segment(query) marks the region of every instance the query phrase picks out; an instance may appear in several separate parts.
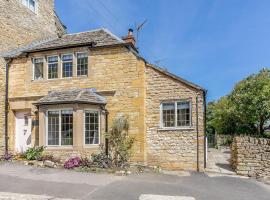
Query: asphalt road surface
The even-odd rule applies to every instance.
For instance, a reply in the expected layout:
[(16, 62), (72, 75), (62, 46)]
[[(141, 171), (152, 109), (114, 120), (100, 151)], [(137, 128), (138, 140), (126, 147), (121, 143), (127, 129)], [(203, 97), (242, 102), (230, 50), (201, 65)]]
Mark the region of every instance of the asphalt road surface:
[(192, 173), (188, 176), (184, 176), (157, 174), (144, 174), (125, 176), (124, 177), (107, 174), (84, 173), (74, 172), (64, 170), (37, 168), (10, 163), (2, 163), (0, 166), (0, 199), (7, 199), (11, 200), (16, 199), (28, 200), (53, 199), (79, 199), (102, 200), (270, 200), (270, 186), (256, 181), (255, 180), (230, 176), (216, 175), (212, 174), (211, 176), (203, 173)]

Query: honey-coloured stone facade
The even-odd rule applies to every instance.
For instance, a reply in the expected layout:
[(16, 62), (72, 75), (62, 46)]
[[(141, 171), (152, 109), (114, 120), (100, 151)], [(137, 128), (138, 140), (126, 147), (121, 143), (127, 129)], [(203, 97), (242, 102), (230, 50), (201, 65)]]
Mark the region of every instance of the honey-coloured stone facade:
[[(159, 165), (162, 167), (172, 169), (182, 169), (184, 170), (188, 169), (197, 170), (197, 140), (199, 140), (199, 169), (204, 170), (204, 119), (203, 106), (204, 104), (203, 93), (191, 87), (172, 78), (149, 66), (146, 66), (146, 134), (147, 158), (148, 165)], [(160, 128), (160, 106), (162, 102), (171, 100), (173, 101), (186, 100), (191, 101), (191, 127), (180, 129), (182, 128), (169, 129), (169, 130)], [(198, 130), (199, 136), (197, 139), (197, 130), (196, 121), (197, 117), (196, 106), (196, 98), (198, 98)]]
[(65, 27), (61, 23), (55, 13), (54, 8), (54, 0), (37, 0), (37, 11), (36, 13), (32, 11), (21, 3), (21, 0), (0, 0), (0, 25), (1, 29), (0, 40), (0, 153), (1, 155), (4, 148), (4, 108), (5, 86), (5, 60), (1, 56), (2, 53), (20, 47), (27, 45), (31, 42), (41, 40), (52, 37), (56, 37), (65, 33)]
[[(157, 165), (167, 169), (173, 169), (196, 170), (198, 164), (201, 171), (204, 167), (204, 95), (203, 91), (188, 84), (159, 70), (148, 64), (130, 49), (123, 46), (117, 46), (113, 47), (93, 48), (84, 47), (46, 51), (34, 53), (30, 53), (27, 57), (13, 59), (10, 67), (9, 98), (10, 103), (9, 120), (9, 147), (14, 150), (14, 144), (16, 139), (14, 135), (15, 129), (15, 115), (17, 110), (28, 110), (32, 115), (32, 119), (39, 119), (39, 127), (32, 127), (32, 145), (45, 145), (45, 116), (46, 108), (38, 108), (32, 104), (52, 90), (65, 90), (73, 88), (94, 88), (97, 92), (105, 97), (107, 102), (105, 109), (109, 112), (108, 119), (108, 123), (109, 129), (114, 118), (121, 115), (127, 116), (130, 124), (129, 134), (135, 138), (135, 142), (133, 150), (132, 162), (141, 163), (151, 165)], [(47, 80), (47, 64), (45, 58), (44, 71), (44, 79), (40, 80), (33, 80), (33, 70), (32, 59), (36, 57), (43, 57), (68, 53), (74, 54), (74, 61), (73, 70), (76, 70), (76, 52), (87, 52), (89, 61), (88, 76), (78, 77), (73, 72), (73, 77), (69, 78), (59, 78), (52, 80)], [(160, 104), (165, 100), (182, 100), (185, 99), (190, 99), (192, 107), (192, 125), (187, 129), (172, 129), (168, 130), (160, 128)], [(64, 159), (76, 155), (88, 155), (99, 150), (97, 145), (86, 149), (82, 143), (83, 132), (81, 120), (74, 121), (74, 126), (77, 127), (73, 137), (76, 142), (72, 148), (47, 148), (48, 151)], [(73, 109), (78, 111), (78, 116), (80, 119), (83, 109)], [(103, 116), (103, 126), (101, 137), (104, 138), (104, 123), (105, 118)], [(198, 132), (199, 136), (197, 139), (197, 127), (196, 122), (198, 114)], [(197, 141), (199, 144), (198, 148), (200, 150), (197, 153)]]

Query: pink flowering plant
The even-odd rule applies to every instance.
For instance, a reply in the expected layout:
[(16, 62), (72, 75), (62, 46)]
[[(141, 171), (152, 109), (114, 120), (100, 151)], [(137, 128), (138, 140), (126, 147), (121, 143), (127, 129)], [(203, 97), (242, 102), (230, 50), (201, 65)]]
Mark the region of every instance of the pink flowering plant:
[(81, 158), (77, 157), (73, 157), (75, 158), (70, 158), (69, 160), (65, 162), (64, 167), (66, 169), (72, 169), (76, 167), (79, 167), (80, 166), (82, 162)]

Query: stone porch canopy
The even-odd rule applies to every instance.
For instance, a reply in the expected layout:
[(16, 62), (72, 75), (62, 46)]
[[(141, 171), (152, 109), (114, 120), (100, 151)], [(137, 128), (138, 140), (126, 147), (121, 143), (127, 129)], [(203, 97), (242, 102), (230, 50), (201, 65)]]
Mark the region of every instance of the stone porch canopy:
[(91, 88), (86, 88), (82, 89), (74, 89), (58, 91), (52, 91), (48, 93), (49, 94), (45, 96), (33, 104), (37, 106), (47, 105), (66, 104), (85, 104), (102, 105), (106, 105), (107, 101), (106, 101), (105, 97), (102, 96), (93, 91), (95, 90)]

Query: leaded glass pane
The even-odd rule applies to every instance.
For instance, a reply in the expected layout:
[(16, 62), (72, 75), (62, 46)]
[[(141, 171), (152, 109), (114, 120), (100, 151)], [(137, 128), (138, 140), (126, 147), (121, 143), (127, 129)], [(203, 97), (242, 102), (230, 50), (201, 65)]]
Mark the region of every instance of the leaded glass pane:
[(175, 104), (173, 103), (163, 103), (162, 107), (163, 117), (163, 127), (174, 127), (175, 125)]
[(73, 145), (73, 111), (71, 110), (62, 110), (61, 113), (61, 145)]
[(97, 111), (86, 111), (85, 114), (85, 144), (99, 144), (99, 112)]
[(191, 122), (190, 121), (190, 103), (188, 102), (178, 102), (177, 105), (177, 126), (190, 126)]
[(78, 53), (77, 56), (77, 74), (78, 76), (87, 75), (88, 73), (88, 54), (86, 53)]
[(48, 145), (59, 145), (59, 111), (48, 111)]

